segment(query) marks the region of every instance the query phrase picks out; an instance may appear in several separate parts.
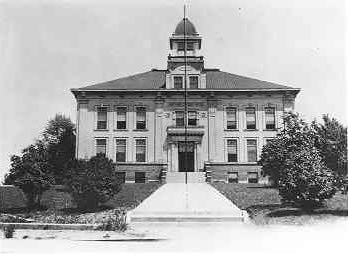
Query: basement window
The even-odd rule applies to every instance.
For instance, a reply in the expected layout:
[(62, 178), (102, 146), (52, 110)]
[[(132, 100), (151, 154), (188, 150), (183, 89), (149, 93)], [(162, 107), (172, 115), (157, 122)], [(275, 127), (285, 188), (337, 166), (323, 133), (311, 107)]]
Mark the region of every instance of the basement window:
[(248, 183), (258, 183), (258, 173), (256, 172), (248, 172)]
[(228, 172), (228, 183), (238, 183), (238, 172)]
[(135, 172), (135, 183), (145, 183), (146, 181), (146, 173), (144, 172)]

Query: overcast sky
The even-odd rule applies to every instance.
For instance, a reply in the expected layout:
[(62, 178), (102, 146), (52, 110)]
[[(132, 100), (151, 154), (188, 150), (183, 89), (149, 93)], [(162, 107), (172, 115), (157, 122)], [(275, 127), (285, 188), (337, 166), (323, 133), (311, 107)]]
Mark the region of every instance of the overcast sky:
[(345, 55), (345, 8), (343, 0), (208, 0), (185, 1), (125, 0), (119, 1), (93, 0), (64, 0), (30, 1), (0, 0), (0, 111), (1, 115), (0, 132), (0, 177), (8, 170), (10, 154), (19, 154), (21, 150), (39, 137), (48, 120), (58, 112), (63, 113), (75, 121), (76, 104), (69, 89), (88, 85), (158, 68), (165, 69), (169, 46), (168, 39), (183, 15), (183, 2), (188, 3), (188, 17), (192, 21), (203, 38), (203, 50), (206, 68), (217, 68), (221, 70), (299, 88), (302, 89), (296, 100), (296, 110), (309, 120), (320, 117), (325, 112), (347, 124), (347, 97)]

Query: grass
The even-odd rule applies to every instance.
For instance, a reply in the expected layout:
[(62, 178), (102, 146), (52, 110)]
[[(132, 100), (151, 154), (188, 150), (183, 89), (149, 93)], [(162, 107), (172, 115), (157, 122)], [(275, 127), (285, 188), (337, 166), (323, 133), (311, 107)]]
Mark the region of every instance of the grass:
[(247, 211), (255, 224), (292, 224), (299, 225), (318, 222), (317, 221), (325, 219), (334, 219), (340, 216), (348, 216), (348, 195), (345, 195), (338, 193), (330, 199), (324, 202), (322, 207), (310, 211), (301, 209), (293, 206), (281, 203), (281, 197), (280, 197), (277, 189), (271, 188), (266, 186), (255, 184), (238, 184), (214, 183), (212, 185), (240, 208)]
[(114, 225), (119, 224), (123, 227), (119, 221), (123, 222), (123, 217), (126, 212), (134, 208), (161, 186), (159, 183), (140, 183), (138, 184), (124, 184), (120, 192), (96, 210), (92, 211), (83, 211), (76, 209), (54, 210), (34, 210), (29, 212), (25, 210), (16, 212), (11, 214), (0, 214), (0, 222), (28, 222), (51, 223), (68, 224), (72, 223), (89, 224), (100, 224), (106, 228), (115, 228)]
[(140, 183), (132, 184), (134, 183), (128, 184), (126, 182), (120, 192), (107, 202), (106, 201), (105, 205), (113, 208), (123, 208), (127, 210), (130, 210), (134, 208), (161, 186), (161, 184), (157, 183)]

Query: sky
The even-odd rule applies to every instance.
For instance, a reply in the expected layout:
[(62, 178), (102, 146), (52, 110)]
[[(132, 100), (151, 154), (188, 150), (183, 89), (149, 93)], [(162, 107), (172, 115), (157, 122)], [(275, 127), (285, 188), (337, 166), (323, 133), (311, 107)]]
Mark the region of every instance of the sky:
[(167, 56), (169, 51), (169, 37), (183, 16), (183, 4), (187, 4), (189, 18), (203, 38), (202, 50), (207, 68), (218, 68), (223, 71), (299, 88), (302, 88), (296, 100), (296, 110), (308, 121), (321, 118), (322, 114), (328, 113), (346, 125), (348, 121), (347, 115), (346, 52), (346, 7), (343, 0), (213, 0), (176, 0), (172, 1), (158, 0), (96, 0), (92, 1), (84, 0), (0, 0), (0, 174), (0, 178), (8, 171), (11, 154), (20, 154), (21, 150), (39, 138), (49, 119), (53, 118), (56, 113), (63, 113), (74, 121), (76, 117), (76, 103), (70, 89), (93, 84), (147, 71), (153, 68), (165, 69)]

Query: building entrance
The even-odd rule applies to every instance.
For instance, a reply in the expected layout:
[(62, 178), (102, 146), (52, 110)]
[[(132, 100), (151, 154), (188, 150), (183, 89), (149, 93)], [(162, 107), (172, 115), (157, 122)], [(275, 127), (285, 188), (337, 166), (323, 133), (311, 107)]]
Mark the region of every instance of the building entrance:
[[(194, 172), (194, 163), (195, 159), (194, 152), (194, 142), (187, 142), (186, 145), (186, 150), (185, 147), (185, 142), (179, 142), (178, 145), (178, 158), (179, 172)], [(186, 160), (185, 159), (185, 150), (187, 155)]]

